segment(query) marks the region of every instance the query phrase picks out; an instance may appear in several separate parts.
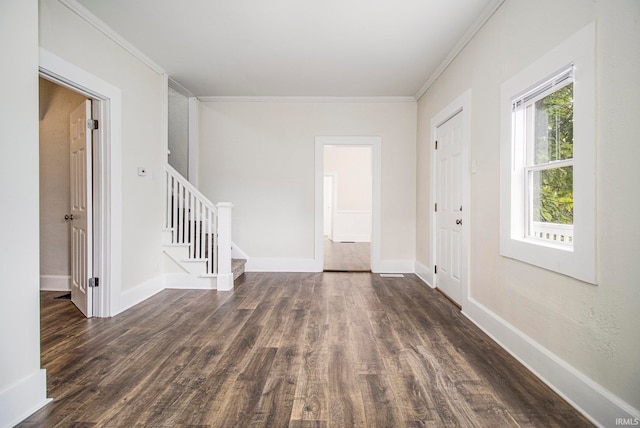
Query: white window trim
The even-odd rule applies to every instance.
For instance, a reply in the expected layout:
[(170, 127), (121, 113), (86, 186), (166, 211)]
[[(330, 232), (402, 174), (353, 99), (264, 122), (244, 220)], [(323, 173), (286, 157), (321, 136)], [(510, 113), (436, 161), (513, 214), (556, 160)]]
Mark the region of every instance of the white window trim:
[[(591, 23), (501, 85), (501, 144), (500, 255), (521, 261), (593, 284), (597, 284), (596, 247), (596, 193), (595, 86), (595, 23)], [(524, 237), (522, 233), (523, 228), (522, 179), (514, 168), (515, 149), (512, 137), (512, 99), (524, 90), (552, 75), (572, 63), (574, 64), (574, 231), (573, 248), (543, 243), (534, 239)]]

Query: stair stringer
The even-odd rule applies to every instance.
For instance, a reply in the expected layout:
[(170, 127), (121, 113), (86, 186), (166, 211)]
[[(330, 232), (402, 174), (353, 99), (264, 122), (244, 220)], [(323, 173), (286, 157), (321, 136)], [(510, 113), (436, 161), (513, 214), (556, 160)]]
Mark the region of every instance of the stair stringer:
[[(178, 289), (229, 289), (225, 281), (221, 281), (224, 288), (219, 288), (218, 274), (206, 275), (206, 261), (199, 259), (189, 259), (189, 244), (177, 244), (171, 243), (171, 238), (173, 231), (170, 229), (163, 229), (162, 233), (163, 251), (178, 266), (184, 271), (182, 272), (166, 273), (164, 277), (165, 284), (165, 288)], [(230, 287), (233, 288), (233, 282)]]

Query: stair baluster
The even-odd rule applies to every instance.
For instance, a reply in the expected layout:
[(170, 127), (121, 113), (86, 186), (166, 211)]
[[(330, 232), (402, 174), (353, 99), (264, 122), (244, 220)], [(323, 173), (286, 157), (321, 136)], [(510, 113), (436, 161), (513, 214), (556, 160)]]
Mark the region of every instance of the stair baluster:
[[(230, 212), (231, 204), (225, 203), (220, 205), (224, 212), (224, 221), (229, 223), (224, 225), (223, 242), (218, 242), (219, 228), (218, 208), (203, 195), (173, 168), (167, 164), (165, 168), (165, 182), (166, 186), (165, 201), (165, 228), (171, 231), (171, 245), (178, 246), (182, 244), (188, 244), (188, 259), (184, 260), (185, 263), (204, 261), (206, 266), (200, 276), (217, 276), (220, 290), (220, 279), (224, 280), (223, 288), (227, 288), (232, 284), (230, 238)], [(217, 260), (219, 256), (225, 257), (224, 261)], [(218, 248), (221, 244), (226, 248)], [(220, 266), (224, 271), (219, 271)], [(231, 277), (231, 282), (227, 279)]]

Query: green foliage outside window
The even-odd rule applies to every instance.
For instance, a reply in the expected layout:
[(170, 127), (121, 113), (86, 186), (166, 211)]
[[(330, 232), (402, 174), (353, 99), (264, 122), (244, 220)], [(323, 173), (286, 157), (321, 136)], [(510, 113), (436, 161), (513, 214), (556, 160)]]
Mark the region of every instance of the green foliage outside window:
[[(573, 158), (573, 83), (572, 83), (535, 102), (535, 133), (534, 164), (539, 165)], [(533, 178), (533, 221), (567, 224), (573, 224), (573, 166), (565, 166), (536, 172)]]

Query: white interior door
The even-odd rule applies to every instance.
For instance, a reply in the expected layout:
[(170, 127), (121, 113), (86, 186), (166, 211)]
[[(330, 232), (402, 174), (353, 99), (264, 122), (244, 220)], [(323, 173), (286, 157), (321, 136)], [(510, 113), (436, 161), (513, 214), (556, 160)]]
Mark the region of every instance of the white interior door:
[(437, 127), (436, 174), (436, 197), (437, 209), (435, 217), (436, 225), (436, 286), (457, 303), (461, 303), (462, 244), (462, 226), (463, 194), (462, 148), (463, 128), (462, 112), (461, 111), (441, 125)]
[(92, 189), (91, 185), (92, 169), (92, 132), (88, 130), (87, 119), (91, 118), (91, 100), (86, 100), (71, 113), (70, 118), (70, 183), (71, 207), (71, 300), (85, 316), (92, 317), (92, 290), (89, 286), (89, 278), (92, 274)]

